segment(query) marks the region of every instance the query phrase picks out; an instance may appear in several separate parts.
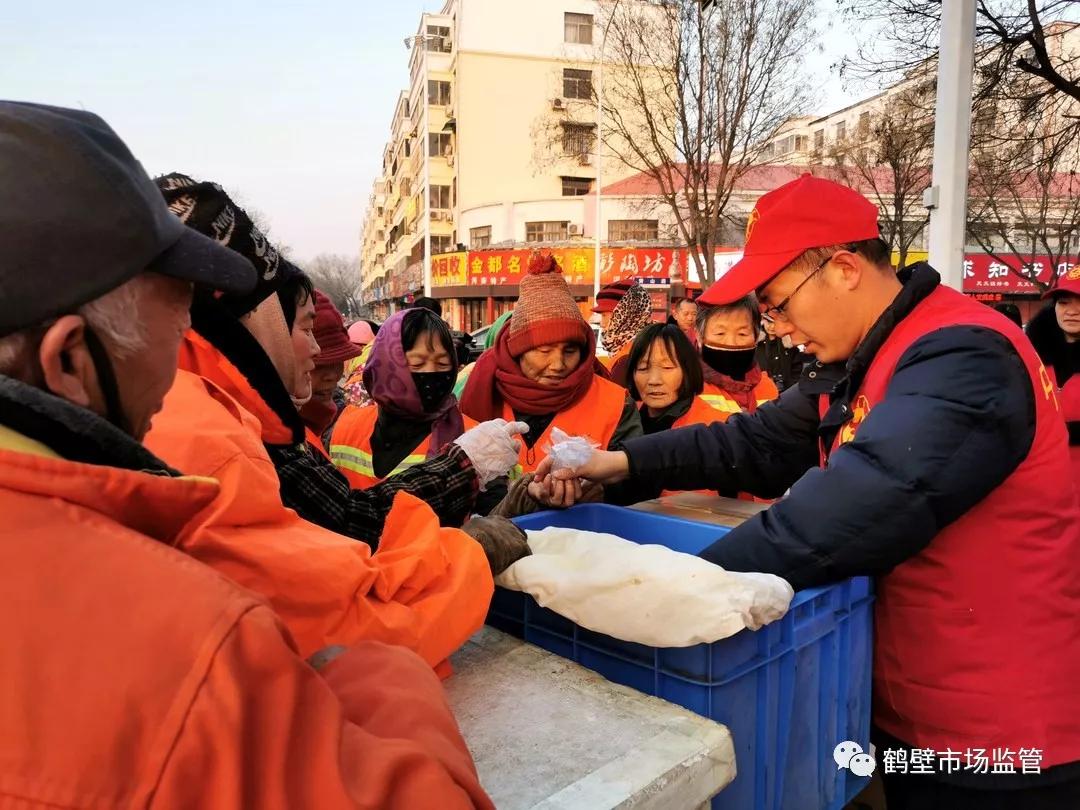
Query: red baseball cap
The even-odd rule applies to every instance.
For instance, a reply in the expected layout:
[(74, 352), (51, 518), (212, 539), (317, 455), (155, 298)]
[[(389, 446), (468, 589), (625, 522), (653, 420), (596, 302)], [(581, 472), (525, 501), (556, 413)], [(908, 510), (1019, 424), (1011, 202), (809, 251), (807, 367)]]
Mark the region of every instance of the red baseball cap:
[(748, 218), (743, 258), (706, 290), (698, 303), (713, 305), (730, 303), (763, 286), (803, 253), (811, 248), (879, 238), (878, 208), (857, 191), (825, 179), (805, 174), (800, 177), (762, 196)]
[(1043, 294), (1043, 298), (1053, 297), (1058, 293), (1068, 293), (1080, 295), (1080, 264), (1071, 268), (1064, 274), (1060, 276), (1057, 285)]

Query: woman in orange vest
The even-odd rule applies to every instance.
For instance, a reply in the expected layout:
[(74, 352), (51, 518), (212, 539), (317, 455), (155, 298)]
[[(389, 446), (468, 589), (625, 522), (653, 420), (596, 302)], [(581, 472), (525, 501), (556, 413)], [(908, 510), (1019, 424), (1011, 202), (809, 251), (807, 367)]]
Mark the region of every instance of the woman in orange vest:
[(651, 299), (641, 284), (635, 284), (627, 290), (614, 309), (608, 326), (604, 328), (601, 341), (604, 349), (609, 355), (601, 360), (609, 370), (613, 380), (624, 387), (629, 387), (630, 367), (628, 358), (635, 336), (652, 322), (651, 315)]
[(777, 387), (758, 365), (755, 358), (757, 336), (761, 317), (752, 294), (730, 304), (700, 308), (697, 321), (701, 345), (701, 357), (705, 383), (702, 398), (713, 407), (728, 414), (755, 411), (758, 405), (777, 398), (779, 394)]
[(641, 332), (633, 342), (628, 358), (632, 373), (630, 377), (629, 390), (632, 397), (641, 402), (640, 415), (644, 433), (648, 435), (668, 429), (727, 420), (729, 414), (717, 410), (702, 399), (703, 377), (699, 355), (683, 331), (676, 324), (653, 324)]
[(438, 454), (447, 445), (477, 423), (463, 418), (452, 392), (458, 369), (451, 333), (445, 321), (429, 310), (414, 308), (399, 312), (386, 321), (375, 340), (363, 373), (364, 386), (374, 403), (360, 407), (348, 405), (333, 429), (330, 446), (331, 459), (356, 489), (366, 489)]
[(606, 372), (595, 356), (595, 335), (583, 318), (564, 280), (561, 268), (551, 255), (537, 254), (530, 261), (527, 274), (521, 280), (519, 298), (508, 325), (499, 335), (493, 348), (485, 352), (477, 361), (462, 394), (461, 409), (464, 414), (479, 421), (495, 418), (526, 422), (531, 430), (520, 437), (524, 444), (519, 454), (520, 472), (532, 472), (546, 456), (552, 429), (556, 427), (573, 436), (586, 436), (604, 449), (642, 432), (637, 409), (626, 390), (606, 378)]

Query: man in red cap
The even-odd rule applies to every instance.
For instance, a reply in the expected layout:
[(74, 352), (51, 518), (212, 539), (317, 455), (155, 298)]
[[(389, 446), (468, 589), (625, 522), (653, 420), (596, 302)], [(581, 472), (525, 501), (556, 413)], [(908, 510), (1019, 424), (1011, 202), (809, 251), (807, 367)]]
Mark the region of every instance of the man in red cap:
[[(938, 768), (931, 774), (884, 773), (888, 808), (1080, 807), (1080, 593), (1075, 577), (1080, 558), (1080, 512), (1070, 475), (1066, 430), (1053, 383), (1024, 334), (1009, 319), (947, 287), (926, 263), (895, 274), (887, 245), (879, 239), (876, 207), (853, 190), (807, 175), (762, 197), (749, 220), (744, 258), (704, 294), (704, 304), (724, 304), (756, 290), (765, 317), (815, 357), (798, 384), (751, 414), (734, 415), (728, 422), (669, 431), (626, 441), (621, 452), (599, 452), (581, 469), (542, 477), (557, 498), (573, 475), (605, 483), (622, 481), (649, 496), (661, 488), (734, 490), (783, 499), (714, 543), (701, 555), (729, 570), (774, 572), (800, 590), (858, 575), (877, 576), (873, 719), (879, 762), (889, 748), (909, 758), (913, 749), (968, 759), (966, 768)], [(1007, 762), (989, 773), (972, 766), (983, 755)]]

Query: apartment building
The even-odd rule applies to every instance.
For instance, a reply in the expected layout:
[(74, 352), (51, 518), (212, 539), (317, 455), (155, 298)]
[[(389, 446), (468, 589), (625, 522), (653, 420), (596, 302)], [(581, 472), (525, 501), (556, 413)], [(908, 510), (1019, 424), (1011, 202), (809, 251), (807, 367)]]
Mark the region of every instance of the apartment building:
[[(454, 328), (473, 329), (489, 322), (517, 300), (517, 281), (532, 248), (543, 246), (557, 251), (574, 292), (584, 304), (593, 292), (597, 172), (605, 184), (627, 176), (630, 172), (597, 144), (593, 88), (603, 64), (600, 4), (594, 0), (448, 0), (438, 14), (424, 14), (414, 35), (408, 38), (409, 87), (397, 100), (380, 176), (372, 188), (362, 228), (361, 261), (365, 303), (381, 318), (425, 287), (425, 256), (431, 269), (431, 295), (443, 299), (444, 315)], [(680, 260), (661, 232), (657, 219), (603, 203), (602, 262), (606, 275), (648, 267), (659, 282), (659, 268)]]

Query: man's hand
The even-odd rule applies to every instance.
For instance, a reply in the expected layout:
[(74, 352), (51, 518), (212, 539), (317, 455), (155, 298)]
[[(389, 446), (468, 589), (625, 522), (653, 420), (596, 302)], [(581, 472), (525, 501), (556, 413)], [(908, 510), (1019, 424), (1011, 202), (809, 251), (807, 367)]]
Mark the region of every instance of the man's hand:
[(492, 575), (497, 576), (518, 559), (531, 554), (524, 532), (510, 521), (501, 517), (474, 517), (465, 523), (462, 530), (477, 541), (482, 547), (488, 560)]
[(529, 489), (530, 495), (549, 506), (560, 508), (567, 508), (579, 502), (602, 499), (602, 485), (616, 483), (629, 477), (629, 461), (625, 452), (595, 451), (587, 463), (575, 469), (563, 469), (552, 472), (553, 460), (549, 457), (545, 458), (537, 468), (534, 480)]

